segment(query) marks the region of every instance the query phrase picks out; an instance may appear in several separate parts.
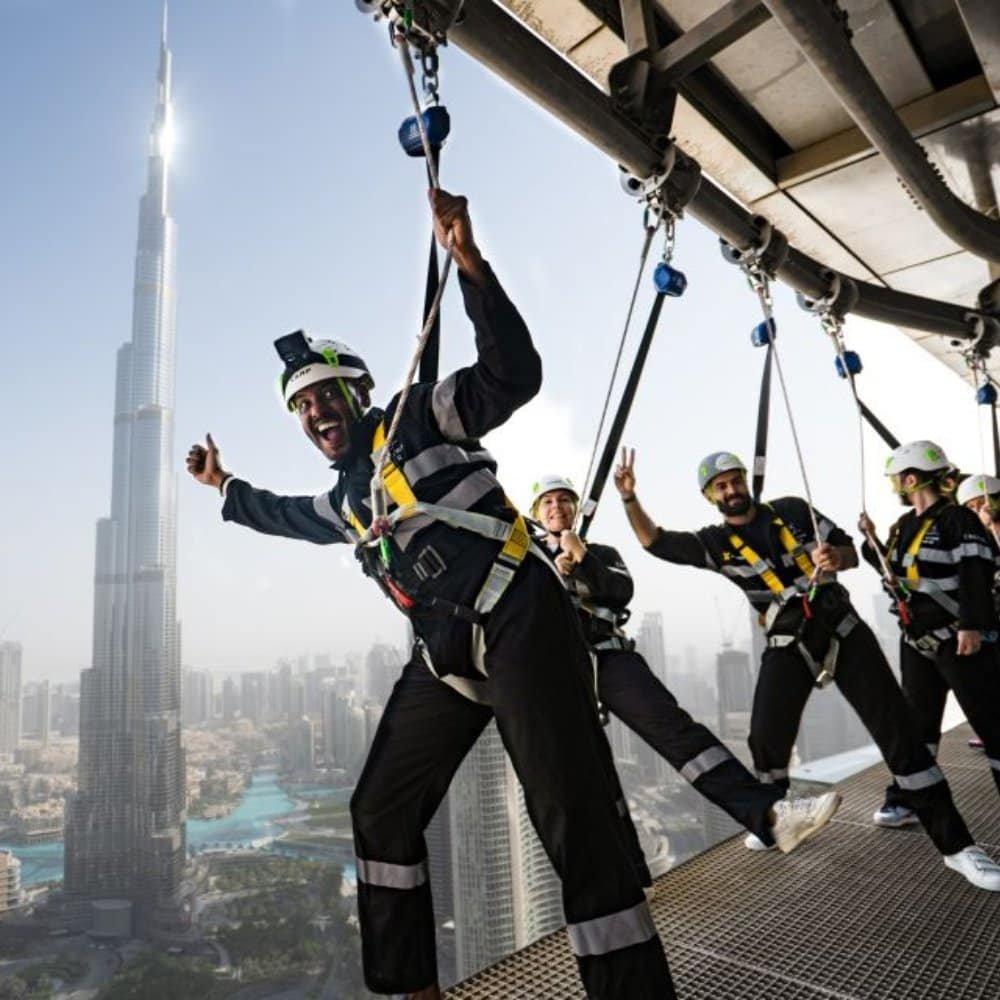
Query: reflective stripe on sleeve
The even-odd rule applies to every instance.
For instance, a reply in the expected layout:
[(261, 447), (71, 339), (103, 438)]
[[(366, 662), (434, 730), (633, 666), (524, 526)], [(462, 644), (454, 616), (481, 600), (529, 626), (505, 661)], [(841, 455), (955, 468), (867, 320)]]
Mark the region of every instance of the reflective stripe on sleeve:
[(452, 373), (437, 383), (432, 392), (432, 410), (441, 433), (450, 439), (459, 441), (468, 439), (468, 435), (454, 401), (454, 396), (457, 385), (456, 373)]
[(995, 555), (986, 544), (977, 542), (965, 542), (949, 550), (921, 549), (917, 554), (917, 559), (922, 562), (951, 564), (956, 563), (965, 558), (981, 558), (991, 562), (995, 560)]
[(680, 771), (681, 776), (690, 783), (694, 783), (700, 777), (727, 761), (732, 759), (731, 753), (722, 746), (712, 746), (684, 764)]
[(567, 924), (567, 930), (572, 949), (577, 958), (605, 954), (648, 941), (657, 934), (647, 903), (644, 901), (631, 908), (583, 922)]
[(402, 865), (356, 858), (356, 869), (358, 878), (365, 884), (395, 889), (406, 890), (416, 889), (428, 881), (428, 867), (426, 859), (414, 865)]
[(991, 768), (996, 771), (1000, 772), (1000, 760), (992, 758), (987, 758)]
[(903, 789), (909, 791), (917, 791), (927, 788), (944, 781), (944, 777), (941, 771), (936, 765), (932, 767), (909, 775), (895, 775), (896, 782)]
[(404, 463), (402, 470), (404, 475), (411, 486), (441, 470), (452, 466), (481, 461), (494, 461), (489, 452), (485, 450), (470, 452), (456, 444), (442, 443), (426, 448)]

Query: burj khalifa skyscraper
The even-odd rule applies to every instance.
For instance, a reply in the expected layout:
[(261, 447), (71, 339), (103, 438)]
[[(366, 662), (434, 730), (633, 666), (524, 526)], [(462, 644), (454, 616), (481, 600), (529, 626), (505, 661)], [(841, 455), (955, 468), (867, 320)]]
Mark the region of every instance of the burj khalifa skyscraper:
[(94, 914), (114, 900), (119, 919), (130, 912), (140, 933), (177, 921), (185, 859), (185, 773), (180, 724), (179, 632), (176, 611), (176, 484), (173, 466), (173, 422), (175, 354), (175, 225), (168, 212), (168, 182), (172, 139), (171, 64), (164, 5), (155, 111), (150, 136), (147, 190), (140, 200), (131, 340), (119, 349), (117, 358), (110, 516), (97, 524), (92, 665), (81, 673), (79, 787), (66, 809), (65, 893), (69, 901)]

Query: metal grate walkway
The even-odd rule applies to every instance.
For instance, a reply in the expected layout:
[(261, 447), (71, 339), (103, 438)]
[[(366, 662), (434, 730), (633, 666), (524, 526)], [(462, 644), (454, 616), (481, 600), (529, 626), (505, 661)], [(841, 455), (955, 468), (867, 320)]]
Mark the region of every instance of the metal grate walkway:
[[(1000, 997), (1000, 894), (975, 890), (958, 874), (947, 869), (919, 827), (896, 831), (878, 829), (869, 822), (889, 778), (881, 763), (841, 783), (844, 802), (830, 827), (791, 855), (749, 853), (735, 837), (658, 878), (651, 903), (682, 1000), (996, 1000)], [(452, 988), (446, 995), (451, 1000), (568, 1000), (583, 997), (564, 933), (558, 931)], [(963, 725), (944, 736), (940, 759), (973, 837), (1000, 861), (1000, 801), (983, 754), (966, 747), (969, 728)]]

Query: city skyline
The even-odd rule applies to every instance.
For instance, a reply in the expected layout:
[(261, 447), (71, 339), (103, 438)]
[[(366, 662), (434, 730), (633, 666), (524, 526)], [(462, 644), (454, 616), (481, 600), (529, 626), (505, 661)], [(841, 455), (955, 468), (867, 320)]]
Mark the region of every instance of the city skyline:
[(171, 55), (167, 41), (167, 8), (164, 2), (154, 114), (149, 139), (147, 186), (140, 202), (133, 291), (132, 338), (117, 351), (110, 516), (98, 521), (94, 584), (93, 665), (81, 674), (79, 786), (66, 807), (65, 893), (70, 900), (82, 903), (121, 898), (133, 904), (133, 916), (141, 932), (176, 920), (186, 860), (184, 755), (181, 744), (179, 632), (176, 611), (176, 487), (173, 460), (173, 422), (176, 337), (176, 233), (169, 206), (169, 171), (172, 142)]

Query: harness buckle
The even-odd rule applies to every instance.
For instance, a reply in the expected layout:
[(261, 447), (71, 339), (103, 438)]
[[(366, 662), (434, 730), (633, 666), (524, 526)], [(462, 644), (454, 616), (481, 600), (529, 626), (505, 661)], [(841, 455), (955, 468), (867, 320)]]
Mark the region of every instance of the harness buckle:
[(421, 583), (437, 578), (446, 570), (447, 565), (434, 547), (427, 544), (423, 549), (412, 565), (413, 571)]

